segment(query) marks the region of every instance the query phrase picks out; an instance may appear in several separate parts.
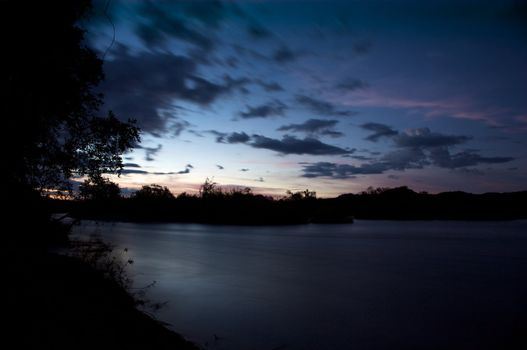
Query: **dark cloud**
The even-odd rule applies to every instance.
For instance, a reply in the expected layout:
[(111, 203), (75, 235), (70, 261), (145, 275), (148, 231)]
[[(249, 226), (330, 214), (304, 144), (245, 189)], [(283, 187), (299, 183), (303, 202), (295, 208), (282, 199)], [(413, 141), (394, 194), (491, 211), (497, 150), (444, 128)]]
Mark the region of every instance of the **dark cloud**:
[(324, 130), (319, 133), (321, 135), (328, 136), (334, 138), (343, 137), (344, 135), (344, 133), (338, 131), (332, 130)]
[(353, 178), (358, 175), (369, 175), (380, 174), (390, 170), (402, 170), (414, 168), (421, 168), (428, 163), (424, 154), (419, 150), (413, 150), (398, 150), (385, 155), (382, 159), (368, 163), (365, 163), (358, 166), (349, 164), (340, 164), (328, 162), (323, 162), (311, 163), (303, 165), (303, 177), (313, 178), (318, 177), (327, 177), (337, 179)]
[(313, 178), (318, 177), (325, 177), (337, 179), (353, 178), (358, 175), (364, 175), (381, 174), (385, 172), (394, 170), (401, 171), (408, 169), (419, 169), (432, 165), (437, 167), (463, 171), (465, 173), (481, 173), (480, 169), (466, 168), (483, 164), (494, 164), (505, 163), (515, 159), (511, 157), (486, 157), (479, 154), (474, 151), (464, 151), (452, 154), (447, 146), (425, 147), (401, 147), (393, 151), (386, 154), (378, 159), (361, 158), (360, 156), (348, 156), (360, 160), (365, 160), (369, 162), (358, 166), (349, 164), (340, 164), (327, 162), (307, 163), (303, 165), (303, 177)]
[(157, 175), (173, 175), (178, 173), (175, 172), (152, 172), (148, 174)]
[(297, 124), (291, 124), (282, 126), (277, 129), (279, 131), (285, 131), (300, 132), (313, 135), (316, 134), (324, 135), (334, 137), (339, 137), (344, 135), (340, 132), (331, 130), (339, 122), (336, 120), (310, 119), (303, 123)]
[(364, 39), (358, 41), (353, 44), (353, 51), (357, 54), (364, 54), (368, 53), (371, 49), (372, 45), (371, 41)]
[(365, 156), (357, 155), (345, 155), (342, 157), (350, 158), (362, 161), (370, 161), (374, 160), (374, 158)]
[(136, 169), (123, 169), (121, 172), (122, 175), (141, 174), (139, 175), (170, 175), (177, 174), (174, 172), (152, 172)]
[(225, 60), (225, 64), (230, 67), (233, 68), (237, 68), (238, 66), (239, 61), (238, 58), (234, 57), (235, 56), (231, 56), (226, 59)]
[(376, 132), (368, 138), (374, 141), (383, 136), (390, 137), (396, 149), (378, 158), (373, 158), (347, 154), (343, 156), (367, 162), (360, 165), (342, 164), (327, 162), (303, 163), (303, 176), (308, 178), (323, 177), (338, 179), (352, 178), (358, 175), (381, 174), (387, 171), (403, 171), (409, 169), (419, 169), (429, 166), (433, 166), (455, 170), (459, 170), (465, 173), (480, 173), (480, 169), (466, 168), (483, 164), (498, 164), (513, 161), (513, 157), (489, 157), (480, 155), (476, 150), (469, 150), (453, 153), (451, 148), (468, 141), (470, 137), (459, 135), (448, 135), (432, 132), (427, 128), (413, 129), (400, 133), (385, 125), (376, 123), (368, 123), (361, 126), (365, 129)]
[(106, 80), (101, 84), (101, 89), (105, 96), (105, 108), (113, 110), (122, 119), (132, 118), (137, 120), (140, 128), (145, 132), (156, 133), (164, 133), (171, 124), (175, 127), (172, 131), (177, 134), (189, 126), (188, 122), (173, 117), (176, 112), (174, 102), (178, 100), (183, 100), (203, 106), (209, 105), (221, 96), (236, 91), (244, 92), (245, 86), (251, 82), (248, 78), (233, 78), (229, 76), (224, 76), (213, 82), (198, 76), (196, 63), (187, 57), (164, 53), (143, 53), (136, 56), (124, 52), (115, 56), (113, 60), (105, 61)]
[(236, 143), (245, 143), (249, 141), (250, 137), (245, 132), (237, 133), (239, 132), (235, 132), (228, 134), (226, 137), (226, 142), (231, 144)]
[(434, 164), (435, 165), (440, 167), (453, 169), (458, 168), (463, 168), (480, 164), (496, 164), (509, 162), (515, 159), (511, 157), (486, 157), (476, 153), (473, 151), (463, 151), (452, 155), (449, 150), (445, 148), (436, 148), (431, 151), (430, 157)]
[(345, 164), (340, 164), (328, 162), (316, 162), (318, 163), (307, 164), (303, 165), (303, 175), (301, 176), (308, 178), (325, 177), (337, 179), (341, 179), (352, 178), (360, 174), (380, 174), (387, 170), (386, 167), (380, 164), (370, 164), (362, 165), (358, 167), (353, 165)]
[(228, 143), (232, 144), (239, 143), (245, 143), (249, 141), (251, 137), (244, 132), (235, 132), (229, 133), (221, 132), (214, 130), (209, 130), (208, 133), (215, 135), (216, 139), (216, 142), (221, 143)]
[(336, 88), (341, 90), (350, 91), (362, 90), (368, 88), (369, 84), (359, 79), (349, 79), (342, 81), (336, 85)]
[(250, 170), (251, 169), (245, 168), (240, 169), (241, 172), (246, 172)]
[(242, 143), (250, 146), (254, 148), (268, 149), (283, 154), (300, 154), (323, 155), (342, 155), (351, 153), (355, 150), (349, 150), (327, 144), (313, 137), (307, 137), (303, 139), (299, 139), (293, 136), (286, 135), (281, 139), (275, 139), (256, 134), (250, 136), (243, 132), (239, 132), (226, 133), (213, 130), (206, 131), (215, 136), (217, 143), (227, 143), (231, 144)]
[(124, 162), (123, 167), (128, 168), (141, 168), (141, 166), (135, 163), (125, 163)]
[(372, 132), (374, 133), (365, 138), (370, 141), (377, 142), (380, 138), (385, 137), (389, 137), (393, 136), (398, 135), (398, 131), (397, 131), (390, 127), (386, 125), (378, 123), (370, 122), (371, 123), (366, 123), (361, 125), (361, 128)]
[(206, 29), (215, 29), (219, 27), (220, 23), (226, 16), (226, 8), (221, 1), (195, 1), (159, 2), (149, 1), (140, 3), (136, 10), (135, 32), (142, 41), (149, 47), (162, 47), (168, 40), (177, 39), (190, 43), (206, 50), (210, 50), (214, 45), (212, 31)]
[(277, 100), (265, 104), (253, 107), (251, 106), (247, 106), (247, 110), (239, 113), (240, 117), (245, 119), (256, 118), (266, 118), (276, 116), (283, 116), (284, 112), (287, 108), (287, 106), (281, 102)]
[(214, 130), (209, 130), (204, 132), (209, 133), (215, 136), (216, 138), (215, 137), (216, 142), (221, 143), (225, 143), (225, 139), (228, 134), (228, 133), (221, 132)]
[(284, 90), (282, 86), (276, 82), (267, 82), (257, 79), (259, 80), (255, 80), (254, 82), (259, 85), (267, 92), (273, 92), (282, 91)]
[(185, 167), (185, 169), (177, 172), (174, 174), (186, 174), (190, 173), (191, 169), (195, 168), (190, 164), (187, 164)]
[(400, 171), (408, 169), (420, 169), (430, 164), (430, 163), (424, 150), (420, 148), (399, 148), (384, 155), (380, 158), (381, 159), (368, 164), (381, 164), (388, 170), (400, 170)]
[[(180, 118), (176, 118), (174, 117), (167, 128), (174, 136), (178, 136), (185, 130), (186, 130), (193, 125), (187, 121)], [(171, 118), (168, 116), (166, 116), (166, 119)]]
[(264, 39), (269, 37), (272, 35), (271, 32), (262, 26), (256, 23), (250, 23), (247, 28), (247, 31), (252, 38), (257, 39)]
[(287, 47), (283, 46), (273, 52), (272, 56), (273, 60), (279, 63), (286, 63), (294, 61), (299, 57), (299, 53), (293, 51)]
[(296, 101), (305, 107), (316, 113), (323, 115), (334, 116), (352, 116), (358, 113), (353, 111), (347, 110), (339, 110), (334, 104), (304, 95), (296, 95)]
[(157, 147), (152, 147), (136, 146), (135, 148), (143, 149), (145, 152), (145, 160), (148, 161), (154, 161), (155, 159), (154, 157), (161, 151), (162, 147), (161, 143), (160, 145), (159, 143)]
[(122, 169), (121, 172), (122, 175), (137, 174), (149, 174), (149, 172), (143, 170), (135, 169)]
[(426, 128), (410, 129), (394, 137), (395, 144), (399, 147), (419, 147), (426, 148), (458, 145), (469, 141), (471, 137), (460, 135), (462, 136), (454, 135), (445, 135), (433, 132)]
[(261, 135), (253, 135), (249, 144), (251, 147), (267, 149), (283, 154), (300, 154), (323, 155), (340, 155), (349, 153), (350, 151), (339, 147), (326, 144), (312, 137), (307, 137), (303, 139), (299, 139), (293, 136), (285, 135), (281, 140), (269, 138)]

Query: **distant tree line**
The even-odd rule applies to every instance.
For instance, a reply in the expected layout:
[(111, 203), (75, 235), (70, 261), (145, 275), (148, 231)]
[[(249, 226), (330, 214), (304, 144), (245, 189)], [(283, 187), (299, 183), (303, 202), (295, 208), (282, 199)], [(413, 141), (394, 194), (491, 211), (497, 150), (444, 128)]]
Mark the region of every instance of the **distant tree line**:
[(349, 223), (356, 219), (427, 220), (437, 219), (460, 220), (494, 220), (527, 218), (527, 192), (473, 194), (462, 192), (449, 192), (434, 194), (423, 192), (416, 192), (404, 186), (395, 188), (370, 188), (357, 194), (344, 194), (334, 198), (317, 198), (316, 193), (307, 189), (295, 192), (287, 191), (284, 197), (279, 199), (254, 193), (250, 188), (235, 188), (225, 189), (207, 178), (197, 194), (182, 193), (176, 196), (166, 187), (154, 184), (144, 186), (127, 198), (120, 196), (118, 185), (107, 180), (95, 182), (87, 179), (80, 187), (79, 194), (75, 200), (65, 201), (50, 201), (50, 205), (57, 211), (67, 211), (77, 218), (86, 219), (134, 221), (195, 222), (219, 224), (245, 224), (254, 225), (277, 224), (322, 223)]

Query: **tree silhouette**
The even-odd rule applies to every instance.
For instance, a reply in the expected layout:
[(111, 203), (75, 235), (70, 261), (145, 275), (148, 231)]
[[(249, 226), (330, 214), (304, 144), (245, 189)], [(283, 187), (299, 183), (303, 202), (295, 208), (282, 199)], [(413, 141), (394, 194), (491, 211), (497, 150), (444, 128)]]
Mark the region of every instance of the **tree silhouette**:
[(166, 186), (165, 187), (155, 184), (150, 185), (145, 185), (139, 190), (134, 193), (133, 198), (141, 200), (159, 200), (174, 199), (174, 196)]
[[(67, 189), (70, 177), (85, 175), (97, 180), (105, 172), (117, 172), (123, 167), (120, 155), (139, 141), (139, 131), (133, 121), (121, 122), (112, 113), (100, 117), (99, 112), (103, 96), (94, 90), (103, 77), (102, 62), (84, 42), (84, 32), (77, 24), (90, 10), (90, 2), (86, 0), (38, 2), (27, 3), (15, 0), (0, 1), (0, 36), (4, 49), (6, 61), (0, 66), (2, 78), (1, 83), (2, 102), (1, 107), (5, 149), (9, 150), (5, 156), (7, 181), (12, 196), (19, 196), (22, 191), (37, 190), (43, 193), (50, 189)], [(8, 141), (4, 135), (11, 136)]]
[(109, 201), (121, 198), (120, 197), (120, 190), (119, 186), (115, 183), (101, 176), (96, 176), (98, 177), (93, 177), (86, 180), (80, 185), (79, 192), (79, 197), (84, 200), (105, 201)]

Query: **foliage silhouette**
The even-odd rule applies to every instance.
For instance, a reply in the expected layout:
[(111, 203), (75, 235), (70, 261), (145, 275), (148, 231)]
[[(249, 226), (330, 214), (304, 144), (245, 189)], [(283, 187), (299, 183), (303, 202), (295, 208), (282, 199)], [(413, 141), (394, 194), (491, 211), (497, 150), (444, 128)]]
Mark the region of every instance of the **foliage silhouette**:
[(85, 200), (108, 201), (115, 200), (120, 198), (120, 189), (118, 185), (108, 179), (101, 176), (96, 176), (85, 180), (79, 187), (79, 198)]
[(358, 194), (345, 194), (335, 198), (317, 198), (316, 193), (308, 190), (296, 192), (287, 191), (286, 196), (279, 199), (252, 193), (249, 188), (224, 189), (216, 183), (207, 178), (197, 195), (182, 194), (177, 197), (160, 196), (159, 198), (150, 197), (148, 201), (142, 200), (122, 198), (117, 203), (102, 205), (93, 201), (71, 201), (55, 202), (56, 208), (69, 209), (77, 218), (131, 221), (195, 222), (217, 224), (268, 225), (314, 223), (349, 223), (356, 219), (427, 220), (503, 220), (527, 218), (527, 192), (474, 194), (459, 192), (429, 194), (425, 192), (417, 193), (405, 186), (396, 188), (370, 188)]
[(52, 220), (49, 194), (70, 190), (70, 178), (84, 176), (88, 178), (81, 188), (83, 197), (98, 202), (109, 203), (106, 199), (118, 197), (118, 187), (102, 177), (106, 173), (118, 173), (122, 167), (121, 154), (139, 142), (139, 130), (131, 119), (124, 123), (110, 112), (106, 116), (99, 113), (103, 96), (95, 90), (103, 77), (102, 62), (84, 43), (84, 31), (77, 25), (89, 12), (91, 5), (89, 0), (32, 1), (4, 0), (0, 2), (0, 37), (3, 47), (0, 84), (3, 143), (5, 166), (2, 171), (4, 189), (4, 213), (14, 225), (5, 236), (3, 250), (7, 258), (7, 306), (4, 314), (7, 324), (5, 342), (19, 348), (93, 348), (98, 347), (137, 348), (168, 348), (195, 349), (192, 345), (135, 308), (134, 301), (119, 284), (120, 270), (105, 269), (112, 278), (104, 278), (100, 271), (80, 260), (48, 252), (51, 237), (55, 238), (58, 232), (67, 232), (58, 222)]
[(137, 200), (163, 200), (172, 199), (175, 197), (165, 185), (165, 187), (155, 184), (150, 185), (144, 185), (141, 189), (137, 191), (133, 194), (133, 198)]
[[(90, 1), (33, 2), (29, 8), (26, 3), (18, 1), (2, 1), (0, 5), (1, 23), (0, 37), (8, 55), (3, 56), (8, 59), (0, 66), (2, 77), (1, 89), (3, 98), (2, 109), (4, 134), (15, 136), (9, 140), (11, 152), (7, 152), (6, 161), (9, 165), (6, 170), (8, 185), (17, 196), (21, 188), (34, 189), (43, 193), (50, 189), (68, 190), (70, 176), (87, 175), (94, 178), (108, 172), (117, 172), (123, 167), (120, 155), (139, 141), (139, 131), (133, 121), (121, 122), (111, 112), (106, 116), (99, 116), (98, 112), (102, 102), (102, 95), (94, 90), (103, 77), (102, 62), (83, 42), (84, 32), (77, 24), (90, 9)], [(29, 27), (13, 34), (13, 28), (19, 20)]]

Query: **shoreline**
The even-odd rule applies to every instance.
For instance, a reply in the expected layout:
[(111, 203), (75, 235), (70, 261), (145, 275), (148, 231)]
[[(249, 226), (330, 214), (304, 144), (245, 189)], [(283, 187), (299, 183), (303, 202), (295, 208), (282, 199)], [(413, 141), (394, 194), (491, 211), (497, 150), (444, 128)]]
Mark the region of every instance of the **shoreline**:
[(12, 296), (14, 300), (15, 333), (19, 333), (14, 344), (22, 348), (49, 348), (60, 349), (116, 346), (120, 348), (145, 348), (195, 350), (199, 348), (179, 334), (167, 328), (160, 322), (136, 308), (136, 303), (133, 297), (116, 282), (104, 277), (101, 272), (77, 258), (51, 253), (45, 253), (37, 259), (25, 262), (20, 280), (15, 283)]

